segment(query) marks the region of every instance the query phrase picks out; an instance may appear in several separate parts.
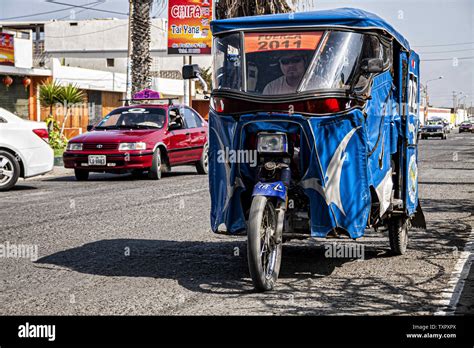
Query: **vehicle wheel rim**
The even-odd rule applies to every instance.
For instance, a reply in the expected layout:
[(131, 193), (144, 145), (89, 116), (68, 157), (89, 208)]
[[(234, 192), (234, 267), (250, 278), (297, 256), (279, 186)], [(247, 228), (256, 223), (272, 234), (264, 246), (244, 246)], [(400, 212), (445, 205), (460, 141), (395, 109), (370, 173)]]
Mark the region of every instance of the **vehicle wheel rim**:
[(0, 156), (0, 186), (3, 186), (8, 184), (12, 179), (14, 175), (14, 168), (13, 164), (9, 158), (2, 156)]
[(208, 166), (208, 148), (206, 147), (204, 151), (204, 158), (203, 160), (205, 169), (207, 170)]
[(276, 263), (277, 254), (277, 250), (276, 246), (272, 237), (274, 235), (276, 228), (276, 217), (273, 210), (266, 204), (262, 219), (260, 231), (261, 240), (260, 255), (262, 267), (266, 279), (270, 279), (273, 275)]

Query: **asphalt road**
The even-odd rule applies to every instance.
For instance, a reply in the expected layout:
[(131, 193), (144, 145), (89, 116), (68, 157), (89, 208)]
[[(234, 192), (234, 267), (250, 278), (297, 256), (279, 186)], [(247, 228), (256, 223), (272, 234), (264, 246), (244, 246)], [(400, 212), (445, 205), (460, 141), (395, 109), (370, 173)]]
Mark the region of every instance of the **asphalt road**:
[[(262, 294), (253, 292), (247, 268), (245, 238), (212, 234), (209, 225), (209, 199), (207, 178), (196, 174), (193, 167), (176, 168), (161, 181), (137, 180), (130, 176), (92, 175), (89, 182), (76, 182), (70, 172), (58, 170), (55, 175), (20, 182), (14, 190), (0, 194), (0, 243), (37, 245), (39, 254), (36, 262), (23, 258), (0, 258), (0, 315), (53, 315), (57, 314), (128, 315), (277, 314), (352, 314), (356, 315), (403, 314), (413, 315), (435, 313), (440, 310), (440, 302), (451, 296), (452, 277), (472, 229), (474, 201), (474, 134), (450, 134), (448, 140), (422, 140), (420, 150), (420, 194), (428, 226), (427, 230), (411, 230), (408, 254), (396, 257), (390, 256), (387, 235), (382, 232), (371, 232), (358, 242), (365, 246), (365, 260), (325, 258), (324, 243), (340, 242), (323, 240), (292, 241), (284, 245), (282, 267), (276, 291)], [(474, 279), (472, 269), (457, 306), (457, 313), (473, 313)]]

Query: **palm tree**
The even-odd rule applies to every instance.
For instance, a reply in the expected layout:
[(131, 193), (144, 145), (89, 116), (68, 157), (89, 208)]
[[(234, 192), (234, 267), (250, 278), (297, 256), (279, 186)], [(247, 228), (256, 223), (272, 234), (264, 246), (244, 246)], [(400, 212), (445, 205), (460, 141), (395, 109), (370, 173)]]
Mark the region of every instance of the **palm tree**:
[(62, 87), (55, 81), (41, 84), (39, 88), (39, 96), (40, 104), (45, 107), (49, 107), (49, 116), (47, 117), (52, 117), (53, 110), (52, 112), (53, 107), (56, 103), (60, 102), (60, 95)]
[(60, 96), (59, 95), (60, 100), (66, 107), (66, 111), (63, 123), (61, 129), (60, 133), (60, 137), (62, 137), (64, 131), (65, 125), (69, 116), (69, 112), (71, 108), (74, 104), (81, 103), (84, 101), (85, 96), (83, 91), (79, 89), (76, 85), (69, 85), (61, 87)]
[[(129, 0), (131, 3), (131, 28), (132, 50), (131, 58), (132, 68), (132, 94), (145, 88), (150, 88), (151, 84), (151, 74), (150, 74), (152, 59), (150, 53), (151, 31), (151, 26), (150, 13), (153, 2), (163, 5), (166, 0)], [(242, 0), (238, 1), (232, 0), (220, 0), (216, 6), (216, 19), (231, 18), (241, 16), (249, 16), (265, 14), (286, 13), (292, 11), (292, 7), (288, 4), (287, 0)], [(293, 6), (298, 0), (290, 0)]]
[(151, 76), (150, 72), (151, 68), (152, 60), (150, 53), (151, 31), (151, 27), (150, 12), (153, 0), (132, 0), (131, 27), (132, 51), (131, 58), (132, 66), (131, 70), (132, 80), (132, 95), (138, 91), (151, 86)]
[[(222, 19), (246, 16), (251, 16), (267, 14), (285, 13), (293, 11), (286, 0), (243, 0), (239, 1), (231, 0), (220, 0), (216, 6), (216, 19)], [(292, 3), (297, 2), (293, 0)]]

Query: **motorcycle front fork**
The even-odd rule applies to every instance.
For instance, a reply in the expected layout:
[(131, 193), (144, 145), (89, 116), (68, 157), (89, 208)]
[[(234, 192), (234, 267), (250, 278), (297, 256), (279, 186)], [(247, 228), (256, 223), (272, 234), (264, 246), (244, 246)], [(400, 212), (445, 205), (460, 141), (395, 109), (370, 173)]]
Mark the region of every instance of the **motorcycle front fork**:
[(276, 244), (282, 243), (282, 237), (285, 219), (285, 215), (287, 210), (288, 198), (288, 190), (290, 185), (291, 177), (291, 171), (289, 167), (290, 166), (286, 166), (281, 169), (280, 179), (286, 188), (286, 195), (285, 200), (279, 199), (276, 206), (277, 216), (277, 227), (275, 233), (274, 239)]

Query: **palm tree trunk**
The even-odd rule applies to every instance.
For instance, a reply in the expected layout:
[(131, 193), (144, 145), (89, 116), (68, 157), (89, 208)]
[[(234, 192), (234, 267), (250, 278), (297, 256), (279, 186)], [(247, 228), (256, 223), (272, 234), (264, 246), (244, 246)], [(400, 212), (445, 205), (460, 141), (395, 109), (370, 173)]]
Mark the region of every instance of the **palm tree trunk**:
[(151, 84), (151, 74), (150, 74), (152, 59), (150, 54), (151, 28), (150, 11), (153, 0), (132, 0), (132, 8), (133, 6), (131, 23), (132, 35), (132, 52), (131, 56), (132, 64), (132, 94), (145, 88), (150, 88)]
[(271, 14), (292, 12), (292, 9), (286, 0), (243, 0), (239, 1), (231, 0), (221, 0), (217, 3), (216, 10), (216, 19), (221, 19), (238, 17)]
[(64, 118), (61, 129), (60, 134), (60, 139), (62, 139), (66, 123), (68, 119), (69, 113), (69, 107), (67, 107), (66, 110), (65, 118)]

